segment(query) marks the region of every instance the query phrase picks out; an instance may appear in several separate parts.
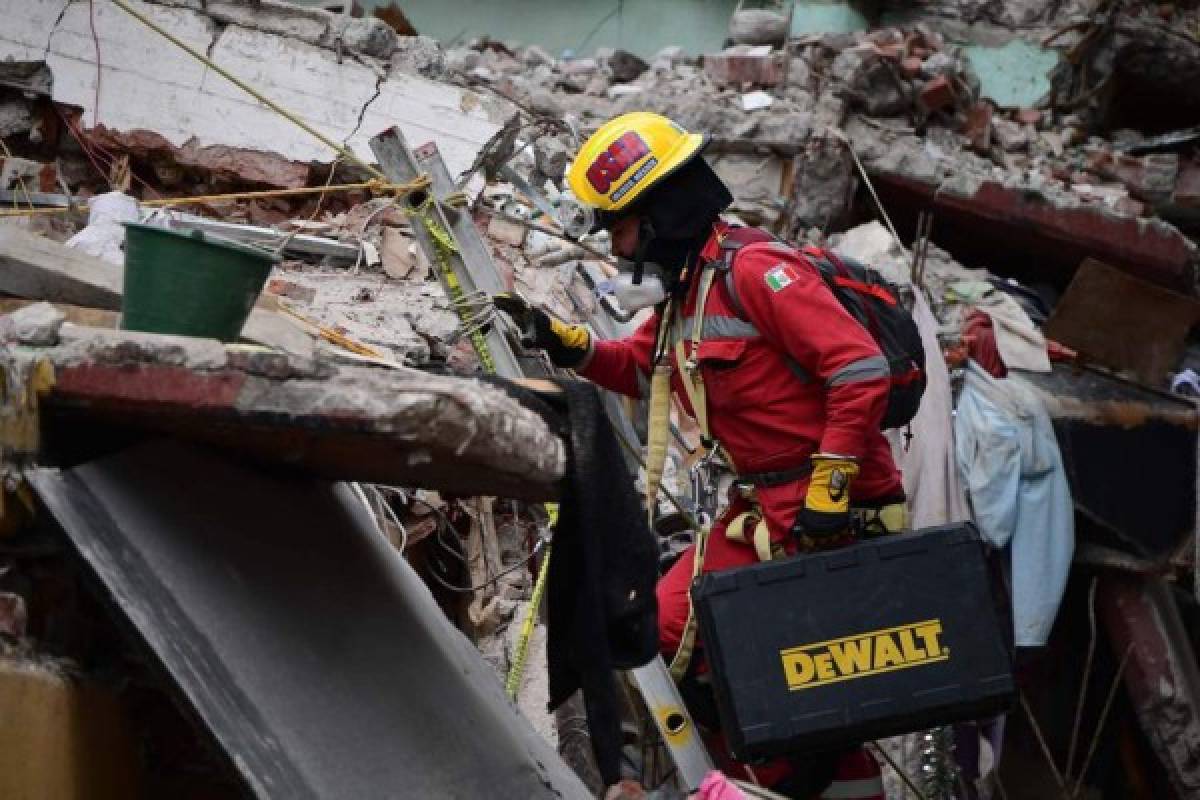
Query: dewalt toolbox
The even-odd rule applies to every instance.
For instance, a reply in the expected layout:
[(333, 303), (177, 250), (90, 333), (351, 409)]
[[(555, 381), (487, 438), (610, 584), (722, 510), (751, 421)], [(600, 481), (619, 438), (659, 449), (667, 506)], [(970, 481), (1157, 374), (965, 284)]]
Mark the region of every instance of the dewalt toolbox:
[(693, 586), (692, 595), (724, 733), (735, 756), (744, 761), (859, 742), (1008, 710), (1015, 695), (1011, 669), (1011, 627), (985, 559), (983, 547), (975, 527), (967, 523), (879, 537), (847, 548), (703, 575)]

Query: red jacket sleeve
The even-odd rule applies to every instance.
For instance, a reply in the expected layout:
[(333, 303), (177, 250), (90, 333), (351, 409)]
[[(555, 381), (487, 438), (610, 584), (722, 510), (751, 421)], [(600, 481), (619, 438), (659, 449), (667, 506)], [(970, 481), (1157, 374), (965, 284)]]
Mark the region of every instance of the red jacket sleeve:
[(634, 333), (624, 339), (602, 341), (593, 339), (593, 351), (588, 362), (578, 370), (580, 374), (603, 388), (636, 398), (642, 397), (642, 386), (648, 387), (651, 360), (658, 320), (658, 314), (652, 314)]
[(814, 267), (805, 257), (770, 244), (745, 247), (734, 264), (734, 282), (738, 298), (749, 320), (767, 340), (784, 350), (825, 392), (826, 417), (819, 451), (861, 458), (869, 431), (877, 431), (886, 409), (890, 380), (890, 368), (870, 333), (845, 310)]

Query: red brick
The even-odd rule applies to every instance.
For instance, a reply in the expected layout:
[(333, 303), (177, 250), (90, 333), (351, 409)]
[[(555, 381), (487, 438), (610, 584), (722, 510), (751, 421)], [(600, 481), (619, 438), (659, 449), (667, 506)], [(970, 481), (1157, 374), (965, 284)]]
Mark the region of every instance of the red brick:
[(990, 146), (994, 108), (989, 102), (979, 102), (967, 112), (963, 134), (967, 139), (971, 148), (980, 154), (985, 154), (990, 150)]
[(937, 76), (929, 81), (921, 91), (919, 100), (921, 107), (927, 111), (934, 111), (948, 108), (954, 104), (956, 95), (948, 79), (944, 76)]
[(1041, 121), (1042, 113), (1039, 109), (1024, 108), (1017, 111), (1014, 117), (1015, 121), (1021, 124), (1036, 125)]
[(906, 78), (911, 79), (915, 78), (920, 74), (922, 66), (922, 60), (918, 58), (910, 56), (902, 60), (900, 67), (902, 73)]
[(783, 80), (784, 62), (782, 57), (776, 54), (764, 55), (742, 55), (725, 53), (704, 56), (703, 62), (704, 70), (714, 82), (723, 85), (744, 85), (775, 86)]

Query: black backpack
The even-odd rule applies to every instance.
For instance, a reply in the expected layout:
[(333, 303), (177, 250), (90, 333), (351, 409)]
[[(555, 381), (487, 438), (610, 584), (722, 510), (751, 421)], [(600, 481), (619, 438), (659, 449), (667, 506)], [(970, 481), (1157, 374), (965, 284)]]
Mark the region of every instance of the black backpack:
[[(828, 250), (808, 246), (794, 249), (815, 265), (829, 288), (842, 305), (872, 336), (889, 364), (891, 375), (888, 403), (881, 425), (882, 429), (903, 427), (909, 424), (917, 412), (926, 384), (924, 347), (916, 323), (901, 301), (899, 290), (876, 270), (852, 259), (841, 258)], [(748, 244), (778, 240), (767, 232), (755, 228), (737, 227), (729, 230), (721, 243), (725, 287), (738, 315), (744, 314), (735, 290), (731, 269), (736, 252)], [(803, 372), (793, 365), (793, 371)]]

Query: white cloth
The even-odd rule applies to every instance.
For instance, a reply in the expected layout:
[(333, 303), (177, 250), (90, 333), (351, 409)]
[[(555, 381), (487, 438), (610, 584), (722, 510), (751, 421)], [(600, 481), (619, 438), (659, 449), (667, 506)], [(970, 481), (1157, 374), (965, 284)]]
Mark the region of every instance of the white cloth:
[(1036, 393), (1019, 378), (996, 380), (974, 363), (969, 363), (954, 423), (958, 468), (966, 485), (977, 526), (987, 542), (1010, 551), (1011, 588), (1016, 646), (1044, 646), (1054, 621), (1066, 583), (1074, 548), (1074, 510), (1061, 456), (1048, 413)]
[(996, 290), (988, 294), (975, 305), (992, 319), (997, 348), (1006, 368), (1046, 373), (1051, 371), (1045, 337), (1014, 297), (1004, 292)]
[(912, 312), (925, 350), (927, 385), (918, 411), (911, 424), (912, 438), (906, 452), (904, 448), (905, 430), (890, 430), (888, 435), (897, 465), (902, 471), (904, 488), (908, 499), (910, 526), (916, 529), (971, 519), (970, 513), (955, 459), (953, 427), (953, 400), (948, 371), (937, 339), (938, 323), (922, 293), (918, 292)]
[(93, 197), (89, 202), (89, 218), (88, 225), (69, 239), (65, 245), (117, 264), (124, 264), (125, 231), (122, 222), (137, 222), (139, 217), (139, 207), (136, 199), (119, 192), (110, 192)]

